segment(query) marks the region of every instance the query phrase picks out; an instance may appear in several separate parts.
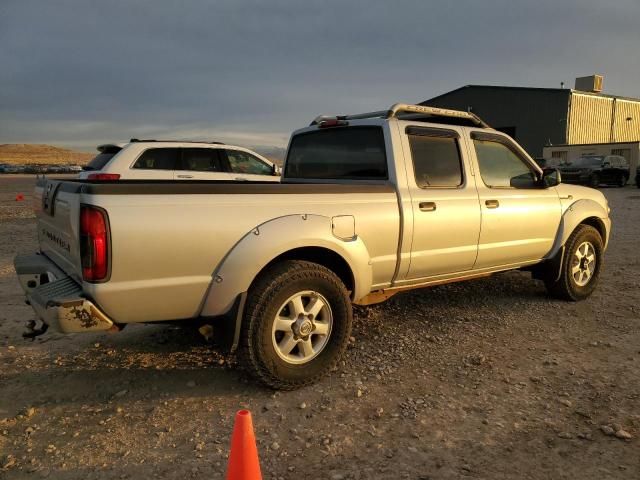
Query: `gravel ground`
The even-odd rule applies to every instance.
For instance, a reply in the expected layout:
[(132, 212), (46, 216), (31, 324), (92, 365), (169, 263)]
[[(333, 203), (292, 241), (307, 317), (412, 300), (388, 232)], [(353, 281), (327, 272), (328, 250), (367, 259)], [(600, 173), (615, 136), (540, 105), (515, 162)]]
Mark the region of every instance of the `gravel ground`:
[[(295, 392), (277, 393), (255, 386), (236, 367), (234, 361), (209, 348), (195, 332), (168, 326), (133, 326), (118, 334), (46, 335), (31, 342), (20, 337), (25, 323), (33, 314), (25, 304), (11, 265), (13, 254), (35, 250), (35, 227), (30, 208), (31, 178), (0, 179), (0, 478), (90, 479), (95, 478), (223, 478), (234, 412), (242, 407), (252, 410), (264, 477), (348, 479), (373, 478), (446, 479), (461, 478), (576, 479), (636, 479), (640, 477), (640, 298), (639, 285), (640, 191), (633, 187), (604, 190), (611, 204), (614, 230), (601, 283), (591, 299), (577, 304), (547, 299), (542, 284), (519, 272), (503, 273), (490, 278), (397, 295), (385, 304), (357, 311), (352, 341), (341, 368), (319, 384)], [(14, 201), (17, 191), (27, 194), (24, 202)]]

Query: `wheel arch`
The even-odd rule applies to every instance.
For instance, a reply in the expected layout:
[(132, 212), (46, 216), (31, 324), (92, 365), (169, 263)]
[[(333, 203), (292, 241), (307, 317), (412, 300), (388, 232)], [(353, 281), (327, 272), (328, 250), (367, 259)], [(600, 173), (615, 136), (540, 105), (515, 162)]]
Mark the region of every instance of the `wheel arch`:
[(595, 216), (591, 216), (584, 219), (576, 226), (576, 228), (580, 225), (588, 225), (594, 227), (599, 233), (604, 242), (607, 240), (608, 232), (603, 220)]
[(549, 253), (544, 257), (547, 259), (552, 259), (561, 251), (572, 233), (579, 225), (583, 224), (593, 226), (600, 234), (603, 240), (603, 245), (606, 250), (608, 243), (611, 223), (608, 217), (608, 213), (604, 207), (599, 203), (590, 199), (582, 199), (575, 202), (567, 208), (563, 213), (553, 246)]
[(337, 275), (350, 292), (352, 297), (355, 286), (355, 280), (353, 272), (349, 264), (341, 255), (326, 247), (312, 246), (294, 248), (287, 251), (274, 258), (261, 269), (256, 275), (251, 285), (255, 283), (261, 275), (271, 267), (276, 264), (286, 260), (300, 260), (312, 262), (323, 266), (327, 268)]
[(278, 261), (294, 259), (312, 261), (330, 269), (344, 282), (354, 300), (368, 294), (372, 283), (371, 257), (361, 238), (356, 235), (348, 239), (337, 238), (333, 233), (332, 218), (320, 215), (305, 215), (299, 214), (275, 218), (260, 225), (245, 234), (226, 255), (214, 271), (211, 285), (203, 303), (201, 315), (207, 317), (223, 315), (230, 310), (239, 295), (248, 291), (259, 275)]

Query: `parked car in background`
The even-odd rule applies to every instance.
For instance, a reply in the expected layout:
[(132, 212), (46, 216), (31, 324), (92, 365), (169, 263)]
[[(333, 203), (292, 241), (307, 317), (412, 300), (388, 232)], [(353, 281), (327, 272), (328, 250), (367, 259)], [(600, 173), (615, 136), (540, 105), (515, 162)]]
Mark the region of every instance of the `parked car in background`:
[(23, 165), (12, 165), (8, 164), (4, 166), (4, 173), (25, 173), (25, 166)]
[(640, 168), (638, 168), (636, 172), (635, 182), (637, 187), (640, 188)]
[[(39, 253), (15, 257), (15, 269), (30, 304), (40, 319), (62, 332), (115, 331), (130, 323), (181, 321), (214, 328), (214, 337), (239, 351), (241, 363), (261, 382), (275, 388), (291, 389), (312, 383), (335, 367), (348, 345), (352, 321), (352, 304), (377, 304), (405, 290), (482, 277), (506, 270), (525, 269), (544, 282), (550, 294), (571, 301), (586, 299), (597, 286), (611, 225), (607, 200), (599, 190), (561, 183), (557, 169), (540, 169), (520, 146), (507, 135), (492, 129), (472, 113), (398, 103), (387, 110), (350, 116), (317, 117), (309, 126), (292, 133), (281, 183), (235, 182), (199, 182), (196, 186), (178, 181), (92, 182), (39, 179), (35, 192), (38, 226)], [(221, 146), (214, 148), (231, 157), (238, 151)], [(154, 143), (146, 143), (136, 155), (140, 159)]]
[(99, 180), (195, 180), (280, 181), (280, 169), (273, 163), (256, 153), (245, 148), (214, 142), (210, 143), (177, 141), (145, 140), (132, 139), (129, 143), (100, 145), (97, 149), (100, 153), (85, 166), (79, 175), (80, 179)]
[(573, 162), (558, 166), (561, 172), (563, 182), (588, 185), (594, 188), (602, 184), (613, 185), (624, 187), (628, 181), (630, 174), (629, 161), (623, 157), (618, 155), (589, 155), (580, 158)]

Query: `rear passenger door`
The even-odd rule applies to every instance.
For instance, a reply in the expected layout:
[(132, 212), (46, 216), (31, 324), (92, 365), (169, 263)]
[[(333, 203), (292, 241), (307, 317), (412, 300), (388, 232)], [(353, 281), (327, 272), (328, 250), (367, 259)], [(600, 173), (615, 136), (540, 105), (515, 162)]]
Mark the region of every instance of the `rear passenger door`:
[(180, 152), (180, 148), (149, 148), (143, 152), (136, 160), (123, 179), (156, 180), (172, 180), (174, 177), (174, 171), (179, 162)]
[(181, 159), (179, 168), (175, 172), (175, 180), (231, 180), (231, 176), (224, 169), (220, 153), (221, 149), (213, 148), (191, 147), (193, 148), (181, 148)]
[(479, 203), (474, 180), (465, 164), (465, 158), (462, 154), (459, 131), (452, 129), (417, 126), (407, 126), (403, 137), (405, 158), (410, 155), (410, 161), (406, 161), (413, 214), (413, 237), (408, 279), (416, 279), (471, 270), (476, 259), (481, 218)]
[(241, 150), (230, 149), (226, 149), (225, 152), (229, 170), (233, 179), (238, 180), (267, 181), (275, 181), (279, 180), (279, 176), (272, 175), (273, 168), (268, 164), (253, 155)]

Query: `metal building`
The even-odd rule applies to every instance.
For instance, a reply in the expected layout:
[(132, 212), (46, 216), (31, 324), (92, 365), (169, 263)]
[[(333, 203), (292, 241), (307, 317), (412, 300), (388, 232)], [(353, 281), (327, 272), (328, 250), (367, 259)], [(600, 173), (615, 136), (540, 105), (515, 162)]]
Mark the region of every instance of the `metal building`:
[(540, 88), (473, 85), (465, 86), (423, 102), (426, 105), (472, 111), (493, 127), (512, 136), (534, 157), (542, 156), (544, 147), (549, 145), (598, 144), (640, 141), (640, 99), (628, 98), (600, 93), (603, 77), (596, 75), (576, 79), (576, 86), (585, 90), (558, 88)]

